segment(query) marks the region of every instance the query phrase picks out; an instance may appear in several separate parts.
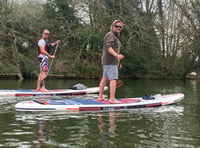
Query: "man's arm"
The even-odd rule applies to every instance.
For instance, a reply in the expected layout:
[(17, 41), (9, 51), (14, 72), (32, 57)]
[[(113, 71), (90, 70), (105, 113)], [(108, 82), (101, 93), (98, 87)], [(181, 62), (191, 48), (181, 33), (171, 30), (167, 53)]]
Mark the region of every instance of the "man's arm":
[(123, 59), (124, 57), (124, 55), (120, 54), (119, 54), (116, 52), (115, 51), (112, 47), (109, 47), (108, 50), (108, 52), (119, 60)]
[(51, 58), (55, 58), (55, 56), (51, 55), (46, 51), (44, 46), (40, 46), (40, 50), (42, 54), (44, 54), (49, 57)]

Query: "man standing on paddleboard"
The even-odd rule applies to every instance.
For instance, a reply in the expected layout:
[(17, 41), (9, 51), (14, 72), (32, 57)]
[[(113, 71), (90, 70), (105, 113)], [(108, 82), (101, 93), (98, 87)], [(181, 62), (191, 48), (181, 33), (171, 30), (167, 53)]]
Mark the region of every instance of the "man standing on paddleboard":
[(111, 24), (110, 31), (104, 37), (103, 48), (103, 52), (101, 60), (102, 61), (103, 69), (103, 75), (99, 85), (100, 89), (98, 101), (102, 101), (104, 100), (103, 96), (104, 88), (106, 85), (107, 81), (110, 81), (110, 96), (109, 102), (112, 103), (121, 103), (115, 99), (116, 85), (116, 81), (118, 78), (118, 68), (120, 68), (123, 66), (120, 64), (120, 60), (124, 58), (124, 55), (120, 54), (120, 51), (121, 43), (119, 39), (119, 37), (120, 33), (123, 28), (123, 22), (120, 21), (120, 20), (116, 20)]
[(55, 57), (55, 55), (51, 55), (50, 52), (50, 48), (54, 46), (59, 43), (60, 43), (60, 40), (57, 40), (57, 41), (53, 43), (49, 43), (48, 40), (48, 39), (50, 35), (50, 34), (49, 30), (45, 29), (43, 32), (42, 37), (38, 42), (38, 57), (40, 64), (40, 73), (38, 77), (38, 80), (36, 90), (41, 91), (49, 91), (45, 88), (45, 84), (43, 80), (47, 77), (49, 68), (49, 63), (48, 58), (50, 58), (54, 59)]

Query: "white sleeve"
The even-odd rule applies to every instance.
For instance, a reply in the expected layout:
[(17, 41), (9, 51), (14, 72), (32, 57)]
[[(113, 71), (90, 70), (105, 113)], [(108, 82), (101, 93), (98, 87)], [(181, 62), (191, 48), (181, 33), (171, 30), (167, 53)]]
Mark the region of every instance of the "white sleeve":
[(38, 41), (38, 46), (41, 47), (41, 46), (45, 46), (46, 44), (45, 40), (41, 39)]

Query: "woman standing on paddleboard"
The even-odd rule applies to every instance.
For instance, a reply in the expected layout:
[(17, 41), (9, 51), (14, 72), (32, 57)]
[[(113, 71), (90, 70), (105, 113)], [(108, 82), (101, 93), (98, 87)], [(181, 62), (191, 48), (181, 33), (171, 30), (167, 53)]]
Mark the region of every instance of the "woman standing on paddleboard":
[(119, 53), (120, 51), (121, 43), (119, 39), (119, 37), (120, 33), (123, 28), (123, 22), (120, 21), (120, 20), (116, 20), (111, 24), (110, 31), (104, 36), (103, 49), (102, 59), (103, 71), (103, 75), (99, 85), (100, 89), (98, 101), (102, 101), (104, 100), (103, 95), (104, 88), (108, 80), (109, 82), (110, 80), (110, 97), (109, 102), (112, 103), (121, 103), (115, 99), (116, 85), (116, 81), (118, 78), (118, 68), (121, 68), (120, 60), (124, 58), (124, 55), (123, 55)]

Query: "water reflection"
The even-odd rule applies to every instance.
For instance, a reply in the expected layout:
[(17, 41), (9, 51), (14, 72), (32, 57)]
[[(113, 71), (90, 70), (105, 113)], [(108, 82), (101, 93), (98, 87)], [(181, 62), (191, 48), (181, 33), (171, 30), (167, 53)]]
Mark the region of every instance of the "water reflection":
[[(37, 139), (38, 140), (34, 141), (34, 145), (39, 148), (40, 147), (51, 144), (58, 145), (60, 145), (61, 143), (57, 142), (53, 139), (52, 135), (49, 135), (51, 131), (53, 135), (57, 135), (58, 138), (61, 133), (59, 133), (59, 129), (63, 129), (62, 131), (68, 130), (66, 131), (70, 133), (71, 134), (62, 135), (62, 138), (67, 137), (68, 137), (66, 143), (62, 143), (62, 146), (63, 145), (74, 145), (73, 142), (78, 140), (79, 141), (80, 140), (80, 136), (83, 138), (87, 137), (93, 133), (95, 129), (92, 128), (87, 125), (88, 124), (88, 118), (92, 117), (98, 121), (97, 128), (99, 130), (100, 138), (100, 142), (103, 147), (107, 147), (110, 145), (115, 145), (115, 138), (119, 135), (116, 133), (117, 125), (117, 121), (119, 120), (121, 113), (116, 111), (108, 111), (110, 112), (106, 112), (84, 113), (71, 113), (67, 112), (47, 113), (16, 113), (16, 119), (17, 121), (21, 121), (27, 123), (26, 126), (27, 127), (31, 124), (29, 123), (35, 124), (37, 127), (36, 136), (37, 134)], [(52, 125), (52, 121), (59, 121), (57, 120), (61, 120), (62, 124), (64, 122), (67, 124), (60, 127), (62, 125), (57, 125), (61, 128), (57, 128), (56, 125)], [(49, 125), (50, 123), (53, 128), (49, 129)], [(49, 142), (49, 138), (55, 142), (50, 141)]]
[(37, 122), (38, 128), (37, 133), (38, 139), (36, 144), (36, 148), (40, 148), (45, 142), (46, 144), (47, 139), (47, 135), (46, 126), (47, 123), (46, 120), (38, 120)]
[[(117, 113), (114, 111), (110, 111), (108, 114), (108, 116), (104, 116), (106, 115), (102, 113), (103, 112), (98, 113), (98, 126), (101, 137), (101, 141), (102, 143), (105, 147), (110, 144), (114, 144), (114, 138), (118, 135), (115, 132), (115, 131), (117, 127), (116, 120), (117, 122)], [(119, 112), (118, 113), (119, 115)]]
[[(16, 115), (16, 122), (17, 120), (19, 124), (21, 124), (25, 123), (26, 128), (27, 128), (34, 125), (35, 126), (34, 128), (30, 128), (30, 130), (36, 132), (32, 136), (34, 135), (35, 139), (33, 142), (35, 148), (36, 147), (47, 147), (51, 146), (60, 147), (70, 147), (75, 144), (74, 142), (78, 143), (78, 141), (83, 140), (82, 137), (87, 136), (87, 134), (88, 126), (86, 125), (87, 121), (87, 114), (84, 115), (79, 113), (54, 112), (45, 112), (35, 113), (37, 112), (31, 113), (17, 112)], [(32, 123), (32, 125), (29, 124)]]
[[(18, 123), (22, 124), (24, 122), (25, 127), (31, 129), (29, 130), (34, 132), (35, 130), (36, 140), (33, 142), (36, 148), (37, 147), (49, 146), (53, 144), (55, 146), (63, 145), (68, 146), (77, 146), (90, 145), (94, 141), (88, 139), (89, 137), (93, 139), (97, 138), (99, 143), (94, 143), (102, 147), (114, 147), (118, 145), (120, 139), (126, 140), (129, 144), (133, 142), (139, 147), (143, 144), (139, 143), (142, 141), (146, 143), (150, 142), (151, 139), (151, 146), (156, 146), (155, 141), (163, 142), (162, 137), (160, 139), (158, 135), (164, 134), (164, 136), (168, 136), (171, 134), (169, 132), (165, 132), (166, 130), (165, 128), (173, 125), (173, 130), (176, 126), (175, 123), (180, 122), (179, 118), (183, 115), (184, 111), (184, 107), (178, 106), (163, 106), (165, 107), (152, 108), (117, 111), (86, 112), (75, 112), (77, 113), (61, 112), (26, 113), (18, 112), (16, 114), (16, 121), (21, 121)], [(165, 123), (163, 125), (162, 122), (170, 118), (172, 118)], [(34, 131), (30, 127), (34, 125), (36, 126)], [(155, 129), (154, 131), (149, 132), (148, 128)], [(174, 118), (179, 121), (174, 122)], [(94, 132), (98, 129), (98, 133)], [(155, 137), (151, 137), (153, 133)], [(135, 138), (134, 140), (131, 138)], [(84, 140), (84, 144), (82, 143)]]
[[(118, 145), (119, 141), (119, 137), (121, 137), (121, 139), (129, 141), (129, 144), (132, 143), (132, 146), (141, 147), (142, 145), (141, 141), (142, 142), (148, 143), (153, 147), (157, 145), (163, 145), (163, 142), (169, 139), (165, 138), (163, 141), (163, 136), (170, 136), (170, 132), (166, 132), (169, 131), (169, 126), (173, 125), (173, 128), (177, 126), (172, 124), (175, 122), (171, 120), (176, 118), (177, 121), (182, 116), (183, 116), (184, 111), (184, 107), (182, 106), (178, 106), (172, 105), (174, 106), (165, 106), (153, 108), (134, 109), (117, 111), (110, 111), (106, 113), (104, 112), (99, 112), (97, 115), (99, 134), (100, 132), (100, 141), (104, 147), (114, 146), (114, 147)], [(166, 122), (162, 122), (163, 120), (170, 119), (168, 118), (172, 118)], [(127, 122), (128, 117), (129, 118), (129, 122)], [(124, 130), (121, 129), (124, 128)], [(160, 143), (157, 142), (160, 141)], [(158, 136), (160, 135), (161, 137)], [(125, 139), (123, 138), (126, 137)]]

